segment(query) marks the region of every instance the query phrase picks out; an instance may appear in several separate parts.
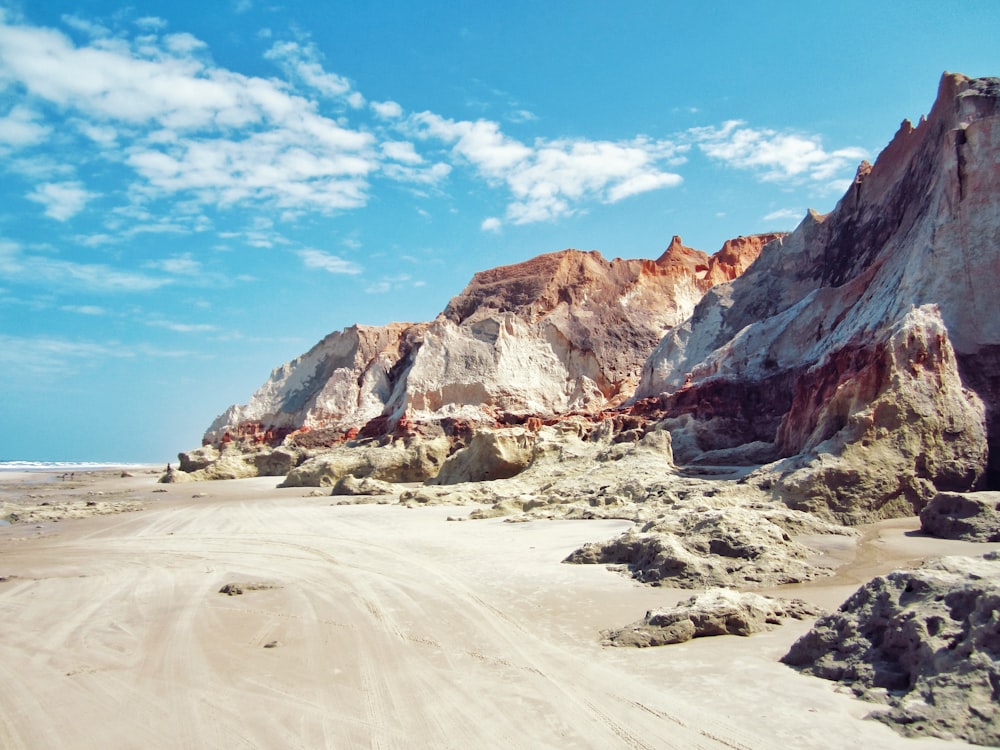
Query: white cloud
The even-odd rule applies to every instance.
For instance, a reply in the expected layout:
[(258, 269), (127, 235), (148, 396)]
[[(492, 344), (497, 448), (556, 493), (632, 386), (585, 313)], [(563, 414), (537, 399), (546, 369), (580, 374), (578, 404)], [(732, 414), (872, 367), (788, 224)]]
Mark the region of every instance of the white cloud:
[(748, 127), (744, 121), (732, 120), (719, 127), (705, 127), (692, 129), (689, 134), (705, 154), (732, 167), (756, 171), (764, 182), (803, 181), (828, 182), (845, 169), (854, 167), (869, 154), (862, 148), (850, 147), (826, 152), (819, 136), (780, 132), (770, 129)]
[(358, 108), (364, 104), (363, 98), (350, 100), (350, 95), (358, 93), (351, 91), (351, 84), (346, 78), (324, 70), (320, 61), (322, 57), (314, 44), (301, 45), (295, 42), (281, 41), (276, 43), (265, 54), (265, 58), (275, 61), (290, 75), (299, 79), (305, 84), (323, 95), (335, 98), (347, 97), (352, 107)]
[(69, 340), (45, 336), (39, 337), (23, 337), (0, 334), (0, 366), (7, 372), (38, 376), (51, 376), (63, 374), (84, 365), (98, 363), (111, 358), (130, 358), (135, 356), (135, 351), (130, 347), (122, 345)]
[(173, 332), (184, 333), (200, 333), (213, 332), (219, 330), (217, 326), (210, 324), (191, 324), (179, 323), (163, 320), (153, 320), (146, 323), (150, 326), (163, 328)]
[(538, 119), (535, 114), (528, 110), (523, 109), (519, 109), (508, 113), (507, 118), (510, 122), (518, 124), (535, 121)]
[(381, 148), (384, 154), (390, 159), (407, 164), (419, 164), (423, 162), (423, 158), (416, 152), (414, 146), (411, 142), (399, 141), (388, 141), (381, 144)]
[(362, 269), (358, 264), (343, 259), (337, 256), (314, 249), (304, 249), (297, 252), (307, 268), (324, 270), (331, 273), (355, 275), (361, 273)]
[(386, 119), (397, 119), (401, 117), (403, 113), (402, 107), (394, 101), (385, 101), (383, 102), (370, 102), (370, 106), (375, 113), (381, 118)]
[(409, 286), (418, 287), (424, 285), (420, 282), (410, 284), (412, 277), (408, 274), (401, 274), (394, 276), (384, 276), (377, 282), (371, 284), (364, 289), (367, 294), (383, 294)]
[(175, 275), (198, 276), (202, 271), (202, 267), (200, 262), (193, 258), (188, 254), (181, 255), (150, 262), (145, 267), (159, 270)]
[(135, 25), (146, 30), (160, 30), (167, 27), (167, 22), (161, 18), (153, 16), (147, 16), (135, 20)]
[(491, 232), (499, 232), (502, 226), (502, 223), (500, 219), (496, 217), (487, 217), (481, 224), (481, 230)]
[(81, 211), (89, 200), (96, 196), (83, 188), (79, 182), (64, 182), (62, 183), (45, 183), (38, 186), (25, 196), (30, 200), (42, 204), (45, 208), (44, 214), (63, 223)]
[(502, 133), (498, 124), (490, 121), (453, 121), (429, 112), (413, 115), (412, 124), (418, 137), (439, 139), (452, 145), (452, 152), (470, 163), (490, 182), (507, 185), (512, 198), (507, 208), (507, 218), (516, 224), (550, 220), (576, 212), (578, 203), (595, 200), (610, 203), (647, 191), (680, 184), (681, 176), (662, 168), (680, 163), (686, 146), (667, 141), (656, 141), (641, 137), (626, 141), (593, 141), (580, 139), (536, 140), (531, 147)]
[(78, 314), (90, 316), (102, 316), (107, 314), (107, 310), (103, 307), (91, 305), (65, 305), (60, 308), (61, 310)]
[(39, 122), (40, 115), (24, 105), (19, 105), (12, 108), (8, 114), (0, 119), (0, 144), (19, 147), (37, 144), (44, 140), (51, 132), (51, 128)]
[(614, 186), (608, 193), (609, 202), (617, 202), (628, 197), (664, 187), (673, 187), (679, 185), (683, 180), (678, 174), (648, 172), (636, 175)]
[[(66, 36), (51, 29), (5, 24), (0, 18), (0, 77), (19, 83), (32, 97), (62, 109), (90, 139), (109, 144), (127, 138), (118, 151), (156, 196), (190, 192), (201, 202), (227, 206), (239, 201), (268, 201), (282, 208), (328, 211), (359, 207), (368, 201), (369, 176), (380, 168), (374, 136), (318, 114), (316, 102), (295, 94), (281, 81), (244, 76), (215, 66), (201, 57), (205, 45), (190, 34), (148, 35), (132, 41), (107, 38), (79, 48)], [(359, 106), (361, 101), (345, 79), (322, 70), (313, 46), (286, 43), (272, 47), (272, 53), (304, 84), (323, 94), (345, 96), (349, 105)], [(18, 110), (6, 126), (12, 137), (31, 140), (43, 135), (26, 110)], [(69, 215), (71, 203), (51, 210), (53, 215)]]

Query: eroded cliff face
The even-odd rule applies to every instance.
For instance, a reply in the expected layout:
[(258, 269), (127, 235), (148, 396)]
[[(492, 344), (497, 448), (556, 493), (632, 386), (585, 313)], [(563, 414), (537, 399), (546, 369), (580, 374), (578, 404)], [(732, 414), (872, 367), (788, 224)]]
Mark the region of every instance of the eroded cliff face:
[[(690, 319), (667, 334), (644, 367), (637, 410), (671, 418), (676, 446), (685, 446), (689, 460), (705, 452), (734, 449), (754, 441), (773, 444), (774, 457), (796, 457), (795, 462), (773, 465), (773, 486), (788, 493), (790, 472), (802, 480), (791, 493), (805, 503), (832, 507), (839, 513), (881, 515), (917, 510), (934, 494), (934, 485), (957, 485), (966, 490), (981, 484), (986, 473), (987, 437), (982, 420), (989, 420), (990, 443), (996, 447), (1000, 430), (997, 378), (990, 366), (1000, 343), (1000, 298), (993, 289), (1000, 265), (1000, 81), (945, 74), (931, 114), (915, 126), (906, 121), (873, 166), (863, 162), (852, 187), (829, 215), (808, 214), (796, 230), (731, 284), (710, 289)], [(862, 510), (854, 483), (821, 470), (807, 483), (800, 472), (804, 465), (839, 461), (853, 453), (848, 471), (872, 478), (877, 470), (901, 472), (905, 480), (871, 484)], [(918, 444), (884, 451), (884, 462), (872, 460), (886, 447), (887, 435), (919, 435)], [(922, 406), (899, 407), (891, 420), (880, 426), (877, 415), (911, 401)], [(868, 413), (873, 424), (848, 434), (842, 431)]]
[(429, 323), (350, 328), (327, 337), (305, 355), (277, 369), (245, 406), (232, 406), (205, 432), (204, 443), (215, 445), (232, 441), (274, 445), (295, 432), (298, 443), (333, 444), (350, 438), (444, 432), (557, 417), (570, 412), (596, 413), (621, 404), (634, 393), (644, 361), (666, 331), (686, 319), (707, 290), (742, 273), (777, 234), (732, 239), (714, 257), (685, 246), (677, 236), (658, 260), (607, 260), (598, 253), (567, 250), (479, 273), (438, 318)]
[[(873, 164), (861, 163), (855, 181), (830, 214), (809, 213), (791, 235), (762, 235), (732, 239), (713, 257), (685, 246), (677, 236), (658, 260), (605, 260), (599, 253), (569, 250), (478, 273), (437, 319), (428, 323), (353, 328), (333, 334), (300, 358), (278, 369), (246, 406), (231, 407), (205, 434), (206, 444), (285, 445), (256, 461), (272, 472), (355, 437), (377, 443), (448, 438), (447, 455), (470, 445), (482, 431), (525, 427), (530, 438), (541, 427), (581, 415), (620, 432), (615, 439), (634, 442), (655, 431), (669, 431), (674, 459), (681, 464), (762, 466), (743, 483), (797, 508), (852, 522), (919, 511), (937, 491), (965, 491), (1000, 482), (1000, 297), (992, 289), (1000, 267), (1000, 80), (944, 75), (933, 110), (915, 126), (907, 121)], [(435, 454), (437, 461), (419, 463), (429, 480), (447, 457)], [(454, 475), (478, 476), (474, 466)]]

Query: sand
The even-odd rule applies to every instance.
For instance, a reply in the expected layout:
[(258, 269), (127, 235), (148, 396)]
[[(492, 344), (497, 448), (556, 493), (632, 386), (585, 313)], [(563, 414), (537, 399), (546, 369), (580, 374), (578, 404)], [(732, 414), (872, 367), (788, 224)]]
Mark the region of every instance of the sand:
[[(71, 488), (33, 478), (34, 490), (13, 489), (27, 480), (0, 475), (0, 495), (6, 504), (93, 500), (134, 504), (142, 510), (0, 526), (0, 642), (0, 748), (823, 748), (856, 746), (913, 749), (965, 746), (934, 739), (908, 740), (864, 716), (873, 709), (823, 680), (798, 674), (777, 661), (810, 623), (793, 623), (751, 638), (721, 637), (644, 650), (601, 647), (599, 630), (634, 622), (649, 608), (673, 603), (691, 593), (643, 586), (602, 567), (560, 564), (581, 543), (613, 536), (628, 526), (620, 521), (451, 522), (451, 507), (333, 506), (331, 497), (305, 497), (302, 488), (277, 489), (275, 478), (162, 486), (151, 473), (123, 479), (103, 472)], [(836, 607), (861, 582), (913, 560), (947, 554), (977, 554), (1000, 547), (929, 539), (913, 534), (918, 520), (904, 519), (869, 528), (859, 551), (848, 539), (831, 546), (828, 559), (844, 563), (836, 578), (770, 591)], [(244, 584), (242, 596), (218, 593), (228, 583)]]

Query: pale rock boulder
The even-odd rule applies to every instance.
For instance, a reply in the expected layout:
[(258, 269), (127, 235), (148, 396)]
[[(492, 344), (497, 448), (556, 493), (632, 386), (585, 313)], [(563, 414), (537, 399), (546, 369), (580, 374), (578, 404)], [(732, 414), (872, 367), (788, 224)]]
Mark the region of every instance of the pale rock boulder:
[(624, 566), (637, 581), (686, 588), (725, 587), (754, 588), (801, 582), (829, 574), (833, 571), (810, 562), (815, 551), (796, 541), (778, 525), (756, 509), (745, 507), (712, 508), (694, 506), (660, 513), (660, 517), (607, 542), (587, 544), (567, 557), (565, 562), (582, 564), (595, 563)]
[[(233, 445), (223, 445), (221, 450), (209, 446), (181, 455), (181, 470), (170, 469), (160, 479), (160, 483), (173, 483), (193, 481), (239, 479), (259, 476), (259, 469), (255, 462), (256, 455), (243, 452)], [(182, 469), (186, 466), (187, 470)]]
[(799, 620), (815, 617), (821, 612), (817, 607), (800, 600), (785, 600), (722, 588), (712, 588), (666, 609), (648, 611), (642, 620), (620, 629), (602, 632), (605, 645), (620, 646), (649, 647), (682, 643), (694, 638), (727, 635), (748, 636), (773, 629), (789, 618)]
[(1000, 668), (1000, 553), (992, 552), (977, 558), (948, 557), (929, 563), (919, 569), (898, 571), (874, 579), (857, 590), (836, 612), (820, 618), (810, 631), (795, 643), (781, 661), (802, 671), (849, 686), (858, 696), (887, 706), (871, 714), (906, 736), (935, 736), (993, 746), (1000, 745), (1000, 711), (998, 707)]
[(331, 495), (336, 496), (362, 497), (377, 496), (393, 496), (396, 491), (396, 486), (391, 483), (368, 477), (358, 478), (350, 473), (341, 477), (333, 487)]
[(303, 486), (332, 487), (343, 477), (350, 475), (360, 479), (368, 477), (387, 482), (421, 482), (436, 475), (448, 455), (451, 444), (446, 436), (439, 436), (432, 438), (416, 437), (391, 441), (386, 444), (348, 445), (333, 448), (307, 460), (288, 473), (282, 486), (289, 487)]
[(510, 428), (499, 430), (480, 430), (473, 435), (468, 445), (460, 449), (446, 459), (436, 476), (429, 480), (429, 484), (442, 485), (507, 479), (520, 473), (531, 464), (534, 456), (535, 434), (521, 428)]
[(1000, 542), (1000, 492), (988, 492), (966, 493), (943, 492), (934, 497), (931, 501), (920, 513), (921, 528), (924, 533), (940, 538), (980, 542)]

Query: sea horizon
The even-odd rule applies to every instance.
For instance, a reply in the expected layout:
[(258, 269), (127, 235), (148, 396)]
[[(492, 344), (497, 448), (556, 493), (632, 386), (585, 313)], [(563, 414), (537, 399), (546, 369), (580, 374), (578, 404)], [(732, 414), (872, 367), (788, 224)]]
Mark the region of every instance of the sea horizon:
[(132, 461), (48, 461), (26, 460), (0, 460), (0, 472), (63, 471), (81, 471), (126, 468), (134, 468), (156, 466), (161, 465), (166, 466), (167, 461), (136, 462)]

